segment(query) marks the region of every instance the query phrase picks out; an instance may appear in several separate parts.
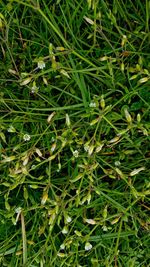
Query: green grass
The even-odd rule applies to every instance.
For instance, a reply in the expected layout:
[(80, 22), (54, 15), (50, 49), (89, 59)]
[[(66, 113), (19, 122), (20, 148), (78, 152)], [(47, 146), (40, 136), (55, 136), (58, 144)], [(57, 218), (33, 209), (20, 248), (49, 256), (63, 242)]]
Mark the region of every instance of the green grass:
[(150, 115), (150, 54), (149, 50), (150, 42), (149, 20), (150, 8), (150, 1), (112, 0), (114, 1), (83, 0), (31, 1), (10, 0), (0, 2), (0, 52), (1, 59), (0, 68), (0, 129), (0, 222), (0, 266), (18, 267), (22, 266), (39, 267), (47, 266), (96, 267), (149, 267), (150, 228), (149, 206), (150, 186), (149, 174), (150, 154)]

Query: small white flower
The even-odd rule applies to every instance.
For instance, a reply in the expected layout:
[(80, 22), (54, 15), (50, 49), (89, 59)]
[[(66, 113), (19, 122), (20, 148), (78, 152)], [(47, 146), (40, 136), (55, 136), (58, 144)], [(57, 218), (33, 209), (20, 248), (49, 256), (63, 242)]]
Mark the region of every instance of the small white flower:
[(65, 218), (66, 222), (66, 223), (70, 223), (72, 220), (72, 218), (71, 217), (67, 215)]
[(38, 68), (40, 69), (44, 69), (45, 68), (45, 64), (43, 60), (40, 60), (38, 63)]
[(76, 158), (78, 158), (79, 154), (78, 150), (74, 150), (76, 151), (73, 151), (73, 156)]
[(115, 166), (117, 167), (121, 165), (120, 161), (115, 161)]
[(18, 212), (20, 214), (22, 210), (22, 209), (23, 208), (19, 207), (15, 209), (15, 211), (18, 215)]
[(92, 101), (89, 105), (89, 107), (94, 108), (96, 107), (96, 102)]
[(86, 146), (85, 144), (84, 149), (87, 153), (89, 149), (89, 146), (87, 145)]
[(25, 134), (23, 137), (24, 142), (25, 141), (29, 141), (31, 138), (32, 137), (28, 134)]
[(63, 229), (62, 228), (62, 233), (65, 234), (69, 233), (68, 232), (68, 229), (65, 225)]
[(65, 244), (62, 243), (60, 246), (60, 250), (64, 250), (65, 248)]
[(33, 85), (31, 88), (31, 93), (33, 93), (33, 94), (38, 92), (38, 88), (39, 89), (36, 85)]
[(85, 247), (85, 251), (88, 251), (92, 249), (92, 244), (88, 242), (86, 242)]
[(105, 224), (102, 228), (104, 232), (105, 230), (105, 232), (109, 230), (108, 229), (106, 225)]

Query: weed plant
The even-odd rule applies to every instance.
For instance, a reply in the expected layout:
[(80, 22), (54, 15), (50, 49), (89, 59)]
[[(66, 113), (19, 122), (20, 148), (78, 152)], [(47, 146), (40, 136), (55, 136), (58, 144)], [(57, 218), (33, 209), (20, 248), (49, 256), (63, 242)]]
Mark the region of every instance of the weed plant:
[(150, 115), (150, 31), (149, 27), (150, 1), (114, 0), (110, 1), (96, 0), (59, 0), (55, 1), (39, 0), (10, 0), (0, 2), (0, 113), (0, 140), (0, 262), (1, 266), (19, 267), (23, 266), (38, 267), (70, 267), (148, 267), (150, 256), (150, 227), (149, 206), (150, 184), (149, 175), (150, 141)]

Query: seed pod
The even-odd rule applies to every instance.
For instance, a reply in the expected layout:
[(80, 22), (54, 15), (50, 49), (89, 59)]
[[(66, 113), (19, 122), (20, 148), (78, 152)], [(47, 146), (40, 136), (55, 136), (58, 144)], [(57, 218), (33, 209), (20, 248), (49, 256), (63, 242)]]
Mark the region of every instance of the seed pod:
[(55, 111), (49, 115), (47, 119), (47, 121), (49, 124), (56, 113)]
[(55, 152), (54, 151), (56, 148), (56, 143), (53, 143), (50, 150), (51, 152)]
[(100, 61), (104, 61), (108, 60), (108, 56), (104, 56), (100, 58)]
[(89, 18), (85, 16), (84, 15), (84, 19), (91, 25), (94, 25), (94, 21)]
[(131, 115), (129, 113), (127, 109), (124, 109), (125, 116), (128, 123), (131, 123), (132, 121)]
[(104, 145), (103, 143), (101, 144), (99, 144), (96, 148), (95, 152), (97, 153), (100, 152)]
[(70, 79), (70, 77), (68, 73), (63, 69), (62, 70), (61, 68), (60, 73)]
[(39, 148), (36, 148), (35, 151), (39, 157), (42, 157), (42, 154)]
[(24, 195), (24, 199), (27, 200), (28, 198), (28, 192), (25, 186), (23, 189), (24, 190), (24, 194), (22, 195)]
[(117, 136), (115, 137), (109, 141), (107, 142), (111, 144), (113, 143), (116, 143), (118, 140), (119, 142), (120, 136)]
[(29, 77), (27, 78), (20, 83), (21, 87), (22, 86), (26, 85), (30, 83), (32, 79), (32, 77)]
[(137, 169), (134, 169), (131, 173), (130, 171), (130, 176), (132, 176), (136, 175), (143, 170), (145, 170), (145, 167), (141, 167)]
[(58, 252), (57, 255), (58, 257), (63, 258), (66, 256), (67, 256), (67, 254)]
[(96, 221), (92, 219), (84, 219), (85, 222), (89, 224), (94, 225), (96, 224)]
[(28, 164), (29, 158), (27, 155), (25, 158), (24, 156), (23, 162), (23, 166), (26, 166)]
[(125, 66), (123, 62), (122, 62), (120, 66), (121, 71), (124, 72)]
[(99, 117), (95, 119), (90, 122), (90, 126), (92, 126), (96, 124), (99, 120)]
[(69, 128), (70, 126), (71, 125), (69, 116), (66, 112), (66, 124)]
[(49, 45), (49, 55), (52, 56), (53, 54), (53, 46), (51, 42)]
[(100, 105), (103, 110), (105, 107), (105, 101), (103, 95), (101, 96)]
[(133, 80), (137, 78), (138, 76), (138, 74), (134, 74), (136, 75), (131, 76), (129, 80)]
[(124, 178), (124, 174), (122, 172), (119, 168), (115, 168), (116, 171), (121, 178)]
[(63, 47), (56, 47), (57, 52), (58, 51), (62, 51), (61, 52), (65, 50), (65, 48)]
[(88, 156), (91, 156), (93, 152), (94, 148), (94, 146), (92, 145), (90, 146), (89, 147), (88, 152)]
[(149, 77), (146, 77), (142, 78), (137, 82), (141, 83), (139, 84), (147, 82), (149, 79)]
[(106, 205), (103, 211), (103, 218), (106, 219), (107, 217), (107, 205)]
[(85, 174), (81, 173), (74, 178), (75, 179), (69, 180), (73, 183), (79, 180), (83, 177), (83, 175)]
[(141, 116), (138, 112), (137, 117), (137, 121), (139, 124), (141, 120)]
[(77, 230), (74, 231), (74, 232), (78, 237), (82, 237), (82, 233)]
[(119, 221), (120, 217), (118, 217), (114, 219), (111, 223), (113, 225), (117, 223)]
[(48, 85), (48, 82), (46, 78), (44, 77), (43, 76), (43, 81), (45, 85)]
[(91, 194), (92, 193), (88, 192), (87, 199), (87, 203), (90, 204), (91, 200)]
[(14, 156), (9, 156), (11, 157), (7, 157), (0, 162), (5, 163), (10, 162), (14, 160), (15, 160), (16, 157)]
[(127, 40), (127, 36), (125, 35), (123, 35), (122, 38), (121, 45), (122, 47), (126, 44)]
[(44, 192), (43, 190), (43, 195), (42, 198), (41, 203), (43, 206), (46, 202), (48, 198), (48, 193), (46, 189)]
[(5, 199), (5, 207), (7, 211), (10, 211), (10, 206), (7, 199)]

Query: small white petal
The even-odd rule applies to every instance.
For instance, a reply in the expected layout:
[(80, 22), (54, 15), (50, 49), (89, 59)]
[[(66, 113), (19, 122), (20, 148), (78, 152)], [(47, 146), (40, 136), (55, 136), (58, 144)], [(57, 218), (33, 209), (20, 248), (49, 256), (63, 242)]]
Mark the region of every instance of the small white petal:
[(106, 227), (105, 225), (102, 227), (103, 231), (106, 231), (104, 232), (108, 231), (107, 225)]
[(85, 251), (88, 251), (92, 249), (92, 244), (88, 242), (86, 242), (85, 247)]
[(96, 107), (96, 103), (95, 102), (91, 102), (89, 105), (89, 107), (94, 108)]
[(36, 86), (32, 86), (31, 90), (31, 94), (32, 92), (33, 94), (38, 92), (38, 89), (40, 89)]
[(45, 65), (44, 60), (43, 62), (42, 60), (38, 62), (38, 68), (41, 69), (45, 68)]
[(78, 150), (74, 150), (76, 151), (73, 151), (73, 156), (76, 158), (78, 158), (79, 154)]
[(67, 223), (70, 223), (72, 220), (73, 219), (69, 216), (68, 216), (65, 218)]
[(62, 233), (65, 234), (69, 233), (68, 232), (68, 229), (65, 225), (63, 229), (62, 228)]
[(16, 213), (20, 213), (22, 210), (22, 208), (20, 207), (16, 208), (15, 211)]
[(117, 167), (121, 165), (120, 161), (115, 161), (115, 166)]
[(65, 244), (62, 243), (60, 246), (60, 249), (63, 250), (65, 249)]
[(29, 134), (25, 134), (23, 137), (24, 141), (29, 141), (31, 138)]

